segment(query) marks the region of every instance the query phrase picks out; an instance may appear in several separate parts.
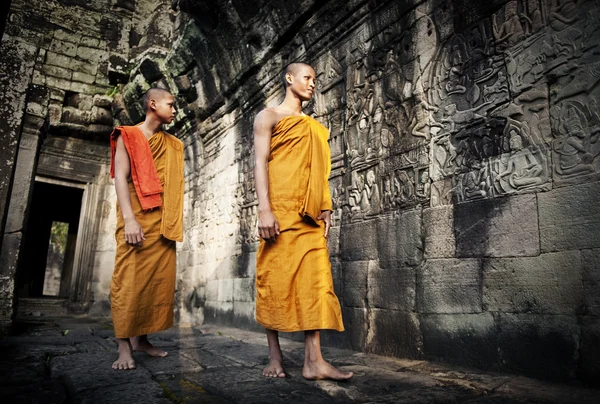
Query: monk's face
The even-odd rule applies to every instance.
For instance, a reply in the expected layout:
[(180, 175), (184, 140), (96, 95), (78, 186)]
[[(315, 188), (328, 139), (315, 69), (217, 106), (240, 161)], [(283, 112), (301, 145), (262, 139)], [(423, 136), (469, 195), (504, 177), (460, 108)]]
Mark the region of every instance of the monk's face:
[(154, 112), (157, 117), (158, 117), (162, 124), (169, 124), (175, 119), (176, 110), (174, 106), (174, 97), (169, 94), (164, 94), (152, 99), (150, 105)]
[(311, 99), (314, 93), (316, 86), (316, 74), (312, 67), (305, 65), (301, 65), (296, 68), (294, 72), (290, 73), (288, 78), (291, 82), (289, 89), (299, 97), (303, 101), (307, 101)]

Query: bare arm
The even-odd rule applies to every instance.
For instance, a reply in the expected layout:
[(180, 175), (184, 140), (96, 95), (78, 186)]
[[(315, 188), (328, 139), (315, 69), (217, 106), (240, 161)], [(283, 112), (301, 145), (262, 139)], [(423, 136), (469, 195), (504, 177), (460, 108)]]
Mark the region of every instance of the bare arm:
[(117, 145), (115, 155), (115, 187), (117, 196), (117, 200), (119, 204), (125, 225), (125, 238), (126, 242), (135, 246), (141, 246), (142, 242), (145, 238), (141, 227), (137, 221), (132, 208), (128, 185), (128, 179), (130, 175), (130, 161), (122, 138), (120, 135), (117, 140)]
[(258, 201), (258, 226), (259, 236), (266, 240), (275, 241), (275, 237), (279, 234), (279, 224), (274, 214), (271, 209), (269, 198), (268, 160), (270, 153), (270, 145), (273, 125), (274, 127), (277, 117), (272, 111), (264, 110), (257, 115), (254, 124), (255, 169), (256, 190)]

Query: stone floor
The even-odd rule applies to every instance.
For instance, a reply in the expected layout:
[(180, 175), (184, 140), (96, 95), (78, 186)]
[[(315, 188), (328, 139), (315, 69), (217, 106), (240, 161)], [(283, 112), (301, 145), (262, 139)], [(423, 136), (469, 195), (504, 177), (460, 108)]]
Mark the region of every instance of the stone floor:
[(276, 380), (263, 378), (260, 371), (266, 363), (266, 341), (262, 334), (243, 330), (207, 325), (197, 328), (176, 328), (153, 335), (150, 341), (170, 352), (167, 358), (151, 358), (136, 353), (138, 368), (132, 371), (113, 371), (110, 364), (116, 357), (116, 345), (109, 322), (70, 318), (32, 324), (22, 324), (16, 335), (0, 340), (0, 403), (22, 403), (141, 403), (145, 404), (240, 403), (403, 403), (420, 404), (433, 403), (508, 404), (552, 403), (569, 404), (600, 403), (600, 390), (585, 388), (576, 384), (554, 384), (518, 376), (478, 371), (428, 362), (396, 359), (324, 347), (325, 356), (342, 369), (354, 371), (356, 375), (350, 382), (306, 381), (301, 376), (303, 346), (299, 342), (283, 339), (282, 344), (289, 378)]

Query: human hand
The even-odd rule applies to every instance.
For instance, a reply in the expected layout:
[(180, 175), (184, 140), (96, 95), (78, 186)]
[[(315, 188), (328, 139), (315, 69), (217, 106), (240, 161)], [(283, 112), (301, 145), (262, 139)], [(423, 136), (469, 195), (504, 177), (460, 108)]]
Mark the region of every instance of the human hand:
[(280, 230), (278, 221), (275, 215), (271, 210), (267, 210), (258, 213), (258, 228), (259, 236), (265, 240), (274, 242), (276, 240), (276, 236), (280, 234)]
[(124, 229), (125, 233), (125, 239), (127, 243), (133, 246), (138, 247), (142, 247), (142, 242), (145, 238), (142, 228), (135, 218), (125, 221), (125, 225)]
[(316, 218), (319, 220), (323, 220), (325, 223), (325, 229), (324, 236), (327, 240), (331, 224), (331, 211), (327, 210), (323, 210), (325, 211), (321, 211), (321, 214)]

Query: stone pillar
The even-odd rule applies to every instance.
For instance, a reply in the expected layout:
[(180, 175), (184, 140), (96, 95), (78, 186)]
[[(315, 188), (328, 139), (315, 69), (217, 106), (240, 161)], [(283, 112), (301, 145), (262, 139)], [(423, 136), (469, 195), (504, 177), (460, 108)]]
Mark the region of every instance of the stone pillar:
[[(0, 167), (0, 242), (5, 250), (3, 241), (11, 191), (16, 167), (17, 153), (21, 139), (21, 129), (24, 119), (27, 92), (32, 79), (34, 65), (39, 51), (38, 47), (29, 43), (23, 42), (16, 38), (4, 35), (0, 48), (0, 53), (4, 56), (0, 62), (0, 159), (3, 163)], [(2, 253), (0, 260), (0, 335), (4, 332), (10, 323), (12, 315), (12, 308), (14, 288), (14, 265), (8, 264), (15, 256), (11, 258)], [(29, 125), (41, 124), (39, 118), (32, 116)], [(25, 137), (25, 151), (32, 145), (31, 139)], [(7, 245), (16, 241), (21, 242), (14, 237), (6, 240)], [(33, 144), (37, 144), (37, 140), (33, 140)]]

